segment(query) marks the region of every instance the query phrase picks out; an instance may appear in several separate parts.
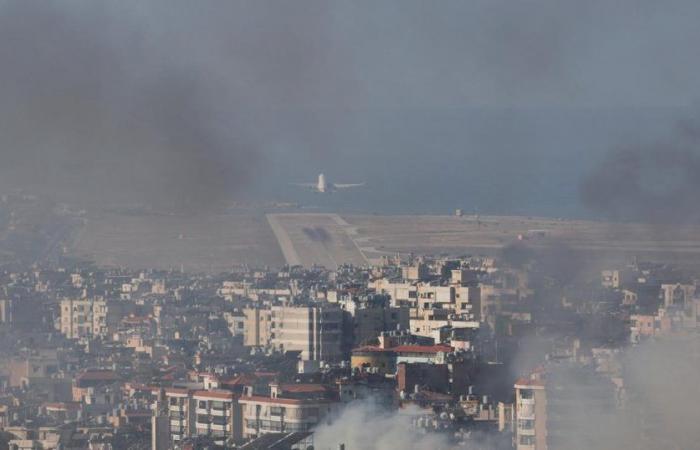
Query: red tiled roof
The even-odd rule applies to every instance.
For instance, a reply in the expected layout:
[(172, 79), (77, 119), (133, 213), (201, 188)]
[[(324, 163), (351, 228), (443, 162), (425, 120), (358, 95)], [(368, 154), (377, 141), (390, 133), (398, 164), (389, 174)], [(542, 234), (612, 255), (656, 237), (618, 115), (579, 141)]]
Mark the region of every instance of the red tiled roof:
[(189, 389), (183, 388), (167, 388), (164, 390), (166, 395), (169, 394), (187, 395), (191, 392)]
[(219, 390), (213, 390), (209, 391), (203, 390), (198, 390), (193, 393), (193, 397), (204, 398), (212, 398), (233, 400), (235, 398), (235, 394), (229, 391)]
[(441, 352), (448, 353), (452, 352), (454, 350), (451, 346), (443, 345), (434, 345), (430, 346), (416, 345), (405, 345), (401, 346), (397, 346), (390, 349), (398, 353), (437, 353)]
[(239, 403), (269, 403), (288, 404), (301, 405), (306, 404), (327, 403), (331, 403), (332, 401), (325, 399), (315, 399), (311, 400), (307, 399), (300, 399), (278, 398), (273, 398), (262, 396), (244, 396), (239, 398)]
[(252, 374), (241, 374), (241, 375), (231, 378), (220, 381), (222, 385), (242, 385), (251, 384), (257, 381), (258, 377)]
[(326, 392), (330, 389), (327, 386), (320, 384), (305, 383), (307, 384), (284, 384), (280, 386), (283, 392), (304, 393), (311, 393)]
[(437, 353), (441, 352), (448, 353), (454, 351), (453, 347), (446, 345), (402, 345), (389, 348), (384, 348), (377, 346), (365, 346), (353, 349), (353, 352), (384, 352), (407, 353)]
[(544, 383), (540, 381), (528, 379), (529, 378), (520, 378), (516, 380), (515, 385), (518, 386), (527, 386), (540, 387), (544, 387)]
[(257, 371), (253, 374), (259, 377), (263, 377), (272, 378), (279, 376), (279, 372), (269, 372), (261, 371)]

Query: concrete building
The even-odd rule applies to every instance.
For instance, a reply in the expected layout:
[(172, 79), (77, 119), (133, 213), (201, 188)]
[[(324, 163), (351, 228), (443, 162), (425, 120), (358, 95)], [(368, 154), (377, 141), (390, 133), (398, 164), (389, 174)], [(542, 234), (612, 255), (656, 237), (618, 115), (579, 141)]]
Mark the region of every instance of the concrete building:
[(515, 447), (518, 450), (547, 450), (547, 398), (544, 383), (540, 381), (527, 379), (518, 379), (515, 384), (515, 431), (514, 435)]
[(682, 309), (691, 304), (694, 297), (696, 288), (695, 285), (683, 284), (661, 284), (661, 293), (664, 303), (664, 308), (676, 307)]
[(621, 404), (622, 390), (612, 379), (590, 368), (575, 364), (561, 364), (549, 370), (536, 373), (529, 378), (522, 378), (516, 381), (514, 442), (516, 450), (540, 450), (565, 448), (569, 449), (614, 448), (618, 442), (615, 430), (624, 423), (617, 409)]
[(229, 440), (240, 441), (242, 437), (241, 426), (241, 410), (234, 394), (230, 391), (216, 390), (210, 391), (195, 391), (192, 396), (196, 406), (196, 413), (195, 432), (197, 436), (205, 436), (209, 437), (218, 445), (222, 446)]
[(287, 432), (301, 432), (311, 430), (339, 407), (339, 403), (333, 399), (322, 396), (305, 395), (301, 398), (291, 398), (277, 386), (271, 386), (270, 397), (249, 395), (240, 397), (239, 402), (242, 406), (243, 424), (243, 439), (250, 439), (270, 433)]
[(390, 297), (391, 306), (414, 306), (416, 302), (418, 289), (415, 283), (396, 283), (384, 278), (379, 278), (368, 283), (368, 288), (372, 289), (378, 294), (384, 294)]
[(282, 351), (300, 351), (302, 360), (327, 361), (338, 361), (342, 359), (342, 336), (343, 314), (341, 308), (325, 306), (274, 306), (272, 310), (270, 340), (272, 346)]
[(254, 347), (265, 347), (270, 344), (271, 332), (271, 317), (272, 313), (270, 309), (252, 308), (246, 308), (244, 311), (244, 345)]
[(164, 394), (169, 422), (170, 435), (173, 443), (177, 443), (185, 438), (193, 436), (195, 432), (195, 403), (192, 395), (192, 391), (184, 388), (169, 388), (165, 390)]
[(62, 334), (70, 339), (105, 337), (116, 331), (120, 320), (125, 312), (122, 303), (116, 302), (108, 302), (104, 300), (84, 299), (77, 300), (71, 299), (61, 300), (60, 326)]
[(430, 274), (427, 265), (421, 262), (418, 262), (410, 266), (402, 267), (402, 279), (409, 281), (421, 281), (429, 278)]
[(232, 336), (245, 336), (245, 332), (246, 318), (245, 314), (241, 312), (224, 312), (224, 318), (228, 324), (228, 328)]
[(364, 304), (360, 305), (353, 301), (344, 304), (344, 309), (349, 313), (352, 318), (353, 347), (355, 347), (376, 341), (382, 332), (408, 330), (409, 326), (409, 309), (406, 307), (393, 307), (381, 304)]

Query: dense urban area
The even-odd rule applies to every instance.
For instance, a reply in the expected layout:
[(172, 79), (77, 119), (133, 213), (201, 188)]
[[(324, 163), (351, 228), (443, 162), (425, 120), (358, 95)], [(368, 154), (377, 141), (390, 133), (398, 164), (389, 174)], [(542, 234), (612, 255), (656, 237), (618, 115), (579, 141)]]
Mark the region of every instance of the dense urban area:
[(635, 259), (598, 268), (561, 244), (545, 245), (549, 237), (543, 231), (520, 235), (494, 256), (384, 255), (376, 264), (344, 265), (331, 269), (318, 266), (251, 267), (231, 261), (231, 270), (219, 274), (104, 267), (69, 255), (66, 247), (85, 213), (22, 193), (2, 196), (4, 259), (0, 275), (0, 448), (21, 449), (215, 449), (461, 448), (481, 449), (614, 448), (621, 442), (639, 449), (693, 448), (687, 434), (675, 432), (695, 415), (681, 407), (683, 396), (697, 396), (696, 386), (676, 396), (666, 391), (687, 387), (700, 356), (696, 274), (684, 266)]

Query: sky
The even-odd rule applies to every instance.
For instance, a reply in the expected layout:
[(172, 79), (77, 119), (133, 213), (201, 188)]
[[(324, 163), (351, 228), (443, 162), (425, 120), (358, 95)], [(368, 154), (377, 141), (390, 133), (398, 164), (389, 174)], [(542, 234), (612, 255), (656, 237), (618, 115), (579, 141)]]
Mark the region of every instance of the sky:
[[(595, 177), (608, 176), (606, 166), (622, 148), (677, 147), (684, 123), (694, 123), (700, 90), (695, 50), (700, 42), (700, 5), (692, 1), (513, 1), (488, 0), (426, 2), (414, 0), (344, 1), (134, 1), (93, 2), (85, 0), (31, 2), (2, 0), (0, 6), (0, 188), (21, 187), (88, 204), (131, 202), (185, 210), (215, 209), (241, 199), (293, 201), (330, 208), (384, 212), (448, 212), (458, 207), (489, 212), (575, 216), (588, 215), (616, 216), (587, 186)], [(365, 189), (322, 199), (290, 189), (289, 182), (313, 181), (321, 171), (335, 182), (368, 182)]]

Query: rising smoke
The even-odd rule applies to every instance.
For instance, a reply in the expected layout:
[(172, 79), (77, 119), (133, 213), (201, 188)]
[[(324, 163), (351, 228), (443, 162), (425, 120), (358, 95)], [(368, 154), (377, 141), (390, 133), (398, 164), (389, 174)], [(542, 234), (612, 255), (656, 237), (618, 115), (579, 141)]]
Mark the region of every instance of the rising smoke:
[(325, 9), (320, 1), (300, 9), (286, 4), (196, 2), (97, 2), (79, 1), (61, 2), (3, 1), (0, 5), (0, 89), (0, 143), (1, 151), (0, 178), (3, 187), (28, 187), (72, 200), (123, 201), (197, 210), (222, 203), (255, 178), (266, 146), (274, 143), (272, 108), (284, 108), (314, 95), (315, 84), (308, 82), (332, 71), (323, 65), (326, 50), (323, 42)]
[(339, 444), (344, 444), (346, 450), (366, 449), (379, 450), (429, 450), (434, 449), (447, 450), (451, 449), (472, 450), (505, 450), (510, 448), (509, 443), (502, 441), (487, 433), (476, 431), (467, 436), (451, 436), (449, 432), (437, 432), (413, 426), (416, 420), (427, 412), (413, 405), (406, 406), (396, 413), (389, 413), (384, 405), (374, 398), (370, 398), (352, 402), (344, 408), (339, 416), (329, 423), (320, 426), (314, 430), (314, 448), (322, 450), (339, 448)]
[(616, 220), (635, 220), (656, 223), (697, 223), (700, 217), (695, 206), (700, 195), (700, 135), (695, 128), (687, 125), (677, 127), (671, 137), (659, 142), (646, 143), (612, 150), (584, 180), (581, 187), (582, 202), (595, 211)]

